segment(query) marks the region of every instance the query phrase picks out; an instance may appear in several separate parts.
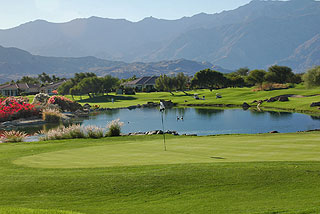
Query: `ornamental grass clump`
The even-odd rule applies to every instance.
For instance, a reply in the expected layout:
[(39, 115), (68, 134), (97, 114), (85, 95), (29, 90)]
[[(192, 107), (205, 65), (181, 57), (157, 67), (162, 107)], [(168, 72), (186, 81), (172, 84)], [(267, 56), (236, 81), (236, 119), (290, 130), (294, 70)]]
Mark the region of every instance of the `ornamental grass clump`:
[(47, 122), (51, 123), (60, 122), (62, 117), (62, 115), (59, 110), (53, 109), (44, 109), (42, 112), (42, 119)]
[(86, 136), (89, 138), (93, 138), (95, 139), (104, 137), (104, 130), (102, 128), (95, 126), (89, 126), (85, 127)]
[(43, 141), (54, 140), (70, 139), (79, 138), (85, 138), (86, 136), (84, 131), (81, 125), (77, 125), (75, 124), (68, 127), (60, 127), (56, 129), (52, 129), (47, 132), (43, 132), (43, 131), (39, 133), (40, 137), (39, 139)]
[(9, 131), (4, 131), (0, 136), (0, 141), (5, 143), (16, 142), (22, 142), (28, 135), (24, 132), (13, 130)]
[(106, 134), (107, 138), (109, 135), (109, 137), (116, 136), (120, 136), (121, 130), (121, 125), (122, 127), (124, 123), (119, 121), (121, 120), (119, 119), (118, 119), (111, 121), (107, 126), (108, 130), (109, 129), (107, 133)]

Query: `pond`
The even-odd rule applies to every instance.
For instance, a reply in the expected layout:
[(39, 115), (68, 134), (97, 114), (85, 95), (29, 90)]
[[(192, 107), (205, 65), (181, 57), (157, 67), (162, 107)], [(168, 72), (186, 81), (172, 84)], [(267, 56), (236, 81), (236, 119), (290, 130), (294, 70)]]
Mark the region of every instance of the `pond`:
[[(170, 109), (166, 109), (163, 115), (164, 121), (164, 126), (165, 130), (177, 131), (180, 134), (188, 134), (207, 135), (222, 134), (245, 133), (251, 134), (256, 133), (264, 133), (272, 131), (277, 131), (283, 133), (311, 130), (320, 128), (320, 117), (297, 113), (268, 111), (259, 111), (255, 109), (248, 110), (236, 109), (197, 108), (174, 108)], [(161, 114), (157, 108), (141, 108), (132, 110), (124, 109), (113, 110), (100, 113), (91, 114), (89, 118), (83, 119), (79, 121), (73, 121), (73, 123), (79, 123), (85, 126), (90, 125), (94, 125), (105, 128), (108, 122), (118, 118), (125, 124), (122, 128), (122, 133), (143, 132), (162, 129), (161, 118)], [(60, 124), (46, 124), (46, 125), (35, 127), (27, 127), (19, 129), (31, 134), (43, 129), (47, 130), (52, 128), (56, 128)], [(183, 120), (179, 119), (183, 116)]]
[[(251, 134), (256, 133), (266, 133), (272, 131), (277, 131), (283, 133), (320, 129), (320, 117), (297, 113), (268, 111), (259, 111), (255, 109), (248, 110), (238, 109), (195, 108), (173, 108), (171, 109), (166, 109), (163, 115), (164, 121), (164, 126), (165, 130), (177, 131), (180, 134), (188, 134), (207, 135), (222, 134), (245, 133)], [(161, 114), (157, 108), (141, 108), (132, 110), (124, 109), (112, 110), (100, 113), (91, 114), (90, 117), (77, 121), (73, 121), (73, 123), (79, 123), (85, 126), (90, 125), (95, 125), (102, 128), (106, 127), (107, 123), (115, 119), (119, 118), (124, 124), (122, 128), (122, 133), (143, 132), (157, 130), (162, 130), (161, 118)], [(32, 134), (44, 129), (46, 130), (58, 127), (60, 124), (47, 124), (42, 126), (32, 127), (26, 127), (19, 129), (28, 133)], [(177, 118), (183, 117), (183, 120)]]
[[(320, 117), (316, 117), (298, 113), (283, 112), (250, 110), (234, 109), (192, 108), (174, 108), (170, 109), (166, 109), (164, 113), (164, 126), (165, 130), (177, 131), (180, 134), (189, 134), (206, 135), (221, 134), (244, 133), (264, 133), (272, 131), (278, 131), (283, 133), (310, 130), (320, 128)], [(161, 114), (157, 108), (144, 108), (131, 110), (126, 109), (114, 110), (99, 114), (90, 116), (89, 118), (82, 121), (82, 125), (96, 125), (104, 128), (109, 121), (119, 118), (125, 124), (122, 128), (122, 133), (139, 132), (143, 132), (162, 129), (161, 120)], [(183, 120), (177, 118), (183, 116)]]

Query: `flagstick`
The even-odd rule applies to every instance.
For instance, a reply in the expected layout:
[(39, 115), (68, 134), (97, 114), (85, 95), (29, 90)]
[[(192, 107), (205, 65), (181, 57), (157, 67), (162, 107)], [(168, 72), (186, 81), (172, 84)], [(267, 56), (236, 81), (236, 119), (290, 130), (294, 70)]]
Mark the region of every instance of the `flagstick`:
[(166, 149), (165, 134), (164, 123), (163, 118), (163, 114), (165, 110), (165, 106), (163, 102), (162, 101), (161, 99), (160, 102), (160, 109), (162, 121), (163, 135), (164, 150), (164, 151), (168, 150)]
[(162, 122), (163, 134), (164, 150), (165, 151), (166, 151), (166, 147), (165, 136), (164, 124), (163, 119), (163, 111), (165, 110), (161, 111), (162, 118)]

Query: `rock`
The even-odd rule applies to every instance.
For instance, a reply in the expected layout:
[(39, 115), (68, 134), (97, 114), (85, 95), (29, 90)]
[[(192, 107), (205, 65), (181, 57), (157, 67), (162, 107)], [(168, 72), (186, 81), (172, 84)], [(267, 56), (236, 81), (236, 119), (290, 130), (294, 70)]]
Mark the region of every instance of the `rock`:
[(250, 108), (251, 107), (248, 103), (244, 102), (242, 105), (243, 108), (246, 109)]
[(280, 96), (278, 99), (278, 101), (283, 102), (289, 101), (289, 98), (286, 96)]
[(255, 100), (251, 102), (251, 104), (256, 103), (259, 101)]
[(268, 132), (273, 134), (276, 133), (280, 133), (277, 131), (272, 131)]
[(278, 97), (271, 97), (271, 98), (266, 101), (268, 102), (274, 102), (278, 100)]
[(88, 109), (92, 108), (91, 107), (91, 105), (87, 103), (83, 105), (83, 108)]
[(320, 102), (314, 102), (309, 106), (312, 107), (320, 106)]
[(129, 106), (128, 108), (129, 110), (136, 109), (138, 107), (134, 105), (135, 106)]

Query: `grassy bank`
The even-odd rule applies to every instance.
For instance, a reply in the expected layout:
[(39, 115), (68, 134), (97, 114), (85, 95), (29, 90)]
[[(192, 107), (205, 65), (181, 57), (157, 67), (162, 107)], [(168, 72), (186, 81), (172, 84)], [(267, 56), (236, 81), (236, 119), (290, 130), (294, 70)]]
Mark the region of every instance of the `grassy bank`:
[[(294, 88), (270, 91), (253, 91), (253, 88), (229, 88), (211, 91), (207, 90), (203, 90), (187, 91), (188, 95), (182, 92), (173, 92), (173, 95), (167, 92), (141, 93), (137, 93), (136, 95), (118, 95), (112, 94), (96, 97), (91, 99), (86, 96), (78, 97), (77, 95), (74, 99), (83, 104), (88, 103), (91, 105), (98, 105), (104, 108), (113, 108), (126, 107), (139, 104), (144, 104), (148, 102), (159, 102), (160, 99), (170, 100), (181, 105), (233, 105), (240, 106), (245, 102), (250, 103), (255, 100), (262, 100), (281, 95), (299, 95), (302, 97), (290, 97), (288, 102), (282, 102), (264, 103), (260, 106), (263, 108), (275, 108), (284, 109), (292, 111), (308, 112), (313, 113), (320, 113), (319, 109), (315, 107), (311, 108), (310, 105), (313, 102), (320, 102), (320, 88), (311, 89), (307, 89), (300, 85)], [(204, 95), (206, 100), (197, 100), (192, 96), (197, 93), (201, 99)], [(216, 92), (222, 95), (222, 99), (216, 99)], [(111, 102), (113, 97), (114, 103)]]
[(181, 137), (167, 136), (167, 152), (163, 151), (162, 136), (138, 136), (111, 138), (96, 140), (80, 139), (76, 140), (30, 143), (0, 144), (0, 213), (65, 213), (58, 210), (92, 214), (109, 213), (248, 213), (320, 213), (320, 174), (320, 132), (308, 133), (245, 135), (229, 135), (198, 137)]

